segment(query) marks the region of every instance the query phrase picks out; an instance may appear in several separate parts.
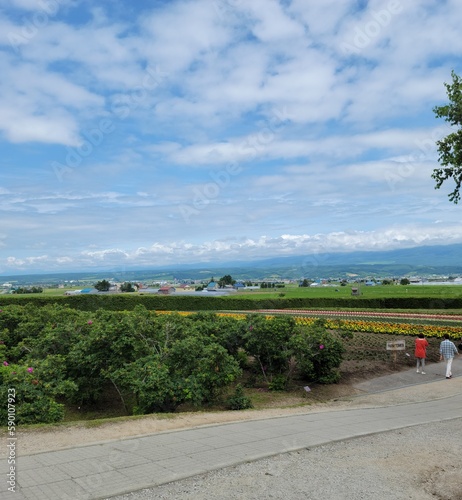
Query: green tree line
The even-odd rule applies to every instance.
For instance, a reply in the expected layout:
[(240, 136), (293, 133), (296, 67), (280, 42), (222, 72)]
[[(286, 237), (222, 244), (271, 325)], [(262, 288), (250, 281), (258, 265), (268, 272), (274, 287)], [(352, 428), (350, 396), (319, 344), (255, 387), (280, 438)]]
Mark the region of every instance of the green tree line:
[[(226, 390), (243, 380), (243, 373), (264, 380), (272, 389), (283, 389), (294, 377), (322, 383), (336, 382), (343, 351), (342, 343), (320, 323), (310, 327), (297, 326), (290, 316), (269, 318), (259, 315), (250, 315), (244, 319), (217, 316), (212, 313), (197, 313), (186, 317), (179, 314), (158, 314), (140, 306), (131, 311), (110, 311), (102, 309), (90, 313), (55, 304), (42, 307), (27, 304), (6, 306), (0, 312), (0, 394), (6, 402), (8, 388), (14, 388), (17, 395), (16, 417), (18, 423), (57, 422), (64, 418), (66, 404), (84, 405), (98, 402), (109, 386), (115, 390), (127, 414), (139, 414), (176, 411), (183, 403), (200, 407), (220, 400)], [(0, 408), (0, 417), (6, 422), (6, 406)]]

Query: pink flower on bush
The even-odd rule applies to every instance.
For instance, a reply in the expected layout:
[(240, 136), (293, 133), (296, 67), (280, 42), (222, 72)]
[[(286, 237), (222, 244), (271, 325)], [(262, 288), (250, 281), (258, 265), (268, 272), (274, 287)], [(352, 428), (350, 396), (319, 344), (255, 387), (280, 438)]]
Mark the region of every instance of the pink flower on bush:
[(320, 350), (324, 349), (325, 346), (321, 344), (319, 347), (319, 349), (322, 349)]
[(5, 366), (9, 366), (9, 363), (6, 361), (4, 361), (3, 364)]
[(92, 325), (93, 323), (92, 319), (91, 321), (90, 319), (87, 323), (88, 325)]
[(28, 367), (27, 370), (30, 374), (31, 373), (35, 370), (31, 367)]

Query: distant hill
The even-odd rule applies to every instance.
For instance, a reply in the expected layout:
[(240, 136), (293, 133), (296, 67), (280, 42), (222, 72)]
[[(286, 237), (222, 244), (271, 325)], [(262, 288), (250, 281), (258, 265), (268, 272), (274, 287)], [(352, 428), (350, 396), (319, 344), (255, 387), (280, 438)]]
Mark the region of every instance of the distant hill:
[(294, 279), (305, 278), (316, 279), (330, 277), (346, 278), (355, 275), (362, 277), (397, 277), (405, 275), (427, 276), (434, 275), (462, 275), (462, 243), (442, 246), (424, 246), (398, 250), (349, 252), (278, 257), (253, 261), (233, 261), (227, 262), (184, 264), (147, 269), (123, 269), (95, 270), (84, 272), (77, 272), (8, 276), (1, 276), (2, 282), (33, 283), (55, 283), (73, 280), (93, 283), (102, 279), (115, 279), (119, 281), (166, 281), (174, 279), (187, 280), (218, 278), (230, 273), (235, 279), (254, 280), (267, 278), (282, 279)]
[(451, 244), (453, 245), (433, 246), (426, 246), (402, 249), (383, 251), (369, 251), (325, 253), (310, 255), (290, 257), (277, 257), (263, 260), (253, 263), (253, 265), (263, 266), (284, 265), (307, 265), (307, 263), (332, 266), (335, 265), (343, 266), (350, 265), (396, 265), (409, 264), (417, 266), (457, 266), (462, 267), (462, 244)]
[[(231, 273), (234, 278), (245, 279), (255, 279), (267, 277), (297, 279), (303, 277), (315, 279), (329, 277), (348, 277), (352, 275), (364, 276), (391, 277), (407, 275), (437, 275), (462, 274), (462, 243), (442, 246), (427, 246), (385, 251), (369, 251), (338, 253), (324, 253), (308, 255), (277, 257), (249, 262), (240, 262), (234, 261), (208, 266), (208, 272), (215, 277)], [(190, 269), (179, 266), (173, 273), (180, 279), (184, 279), (194, 273), (203, 273), (204, 265), (200, 267), (192, 265)]]

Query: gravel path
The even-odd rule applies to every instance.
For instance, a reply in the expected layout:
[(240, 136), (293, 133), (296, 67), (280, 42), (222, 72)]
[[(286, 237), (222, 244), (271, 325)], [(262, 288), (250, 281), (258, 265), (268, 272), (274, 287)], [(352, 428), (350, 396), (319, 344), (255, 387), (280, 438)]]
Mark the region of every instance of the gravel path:
[(154, 488), (116, 497), (117, 500), (207, 500), (213, 499), (228, 500), (278, 499), (291, 500), (311, 499), (342, 500), (372, 499), (377, 500), (462, 500), (462, 472), (460, 461), (462, 446), (462, 419), (447, 421), (406, 428), (402, 430), (368, 436), (289, 453), (208, 473)]

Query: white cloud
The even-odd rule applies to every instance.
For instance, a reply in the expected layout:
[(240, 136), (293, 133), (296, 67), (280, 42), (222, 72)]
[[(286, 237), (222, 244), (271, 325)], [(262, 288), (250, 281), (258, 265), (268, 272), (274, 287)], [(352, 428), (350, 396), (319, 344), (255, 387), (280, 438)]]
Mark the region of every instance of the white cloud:
[(170, 73), (188, 69), (194, 61), (198, 61), (211, 52), (218, 50), (231, 40), (231, 33), (220, 20), (217, 13), (208, 1), (201, 0), (196, 2), (174, 2), (170, 8), (162, 11), (157, 10), (142, 20), (142, 26), (148, 37), (149, 43), (145, 49), (148, 60), (156, 63)]
[[(168, 155), (170, 160), (181, 165), (204, 166), (224, 164), (232, 162), (251, 162), (264, 159), (271, 159), (290, 160), (301, 157), (331, 158), (344, 159), (357, 157), (363, 153), (375, 149), (385, 151), (390, 154), (404, 151), (420, 160), (428, 157), (430, 151), (435, 158), (436, 148), (435, 141), (448, 133), (449, 129), (441, 126), (431, 129), (392, 129), (353, 134), (333, 135), (321, 137), (300, 139), (284, 138), (290, 135), (291, 127), (283, 122), (274, 126), (270, 120), (247, 136), (233, 138), (226, 142), (202, 144), (197, 144), (182, 147), (178, 144), (152, 146), (150, 151), (159, 152)], [(285, 109), (280, 115), (286, 117)], [(406, 161), (412, 161), (408, 157)]]
[(255, 0), (246, 4), (242, 4), (245, 10), (251, 11), (255, 23), (252, 29), (253, 34), (263, 43), (270, 43), (284, 41), (293, 39), (298, 40), (303, 34), (303, 27), (301, 23), (292, 18), (285, 13), (283, 8), (280, 3), (274, 0)]
[(35, 257), (18, 258), (9, 256), (3, 266), (2, 273), (17, 270), (25, 271), (39, 267), (44, 269), (57, 271), (71, 268), (76, 269), (104, 269), (116, 265), (133, 266), (139, 265), (154, 268), (165, 265), (216, 262), (231, 260), (249, 260), (288, 255), (305, 256), (307, 262), (315, 262), (319, 265), (328, 263), (329, 255), (354, 251), (388, 250), (426, 245), (438, 245), (462, 242), (462, 231), (449, 226), (443, 227), (436, 225), (432, 227), (413, 226), (392, 227), (378, 231), (356, 231), (309, 234), (282, 234), (276, 237), (262, 236), (255, 238), (230, 238), (206, 241), (200, 244), (195, 244), (190, 242), (154, 243), (150, 246), (130, 249), (111, 248), (98, 250), (86, 250), (74, 256), (64, 255), (42, 255)]
[(68, 81), (62, 76), (48, 72), (44, 69), (28, 63), (24, 64), (16, 64), (9, 58), (0, 56), (0, 61), (4, 65), (0, 87), (1, 92), (0, 103), (0, 128), (9, 140), (16, 143), (27, 142), (56, 143), (60, 144), (75, 145), (79, 143), (78, 121), (71, 112), (70, 108), (77, 110), (84, 108), (93, 108), (101, 106), (103, 100), (82, 87)]
[(58, 143), (70, 145), (76, 145), (80, 142), (77, 135), (77, 126), (71, 116), (37, 116), (32, 113), (26, 112), (19, 113), (13, 106), (4, 105), (0, 105), (0, 127), (7, 139), (13, 143), (33, 142), (48, 143)]

